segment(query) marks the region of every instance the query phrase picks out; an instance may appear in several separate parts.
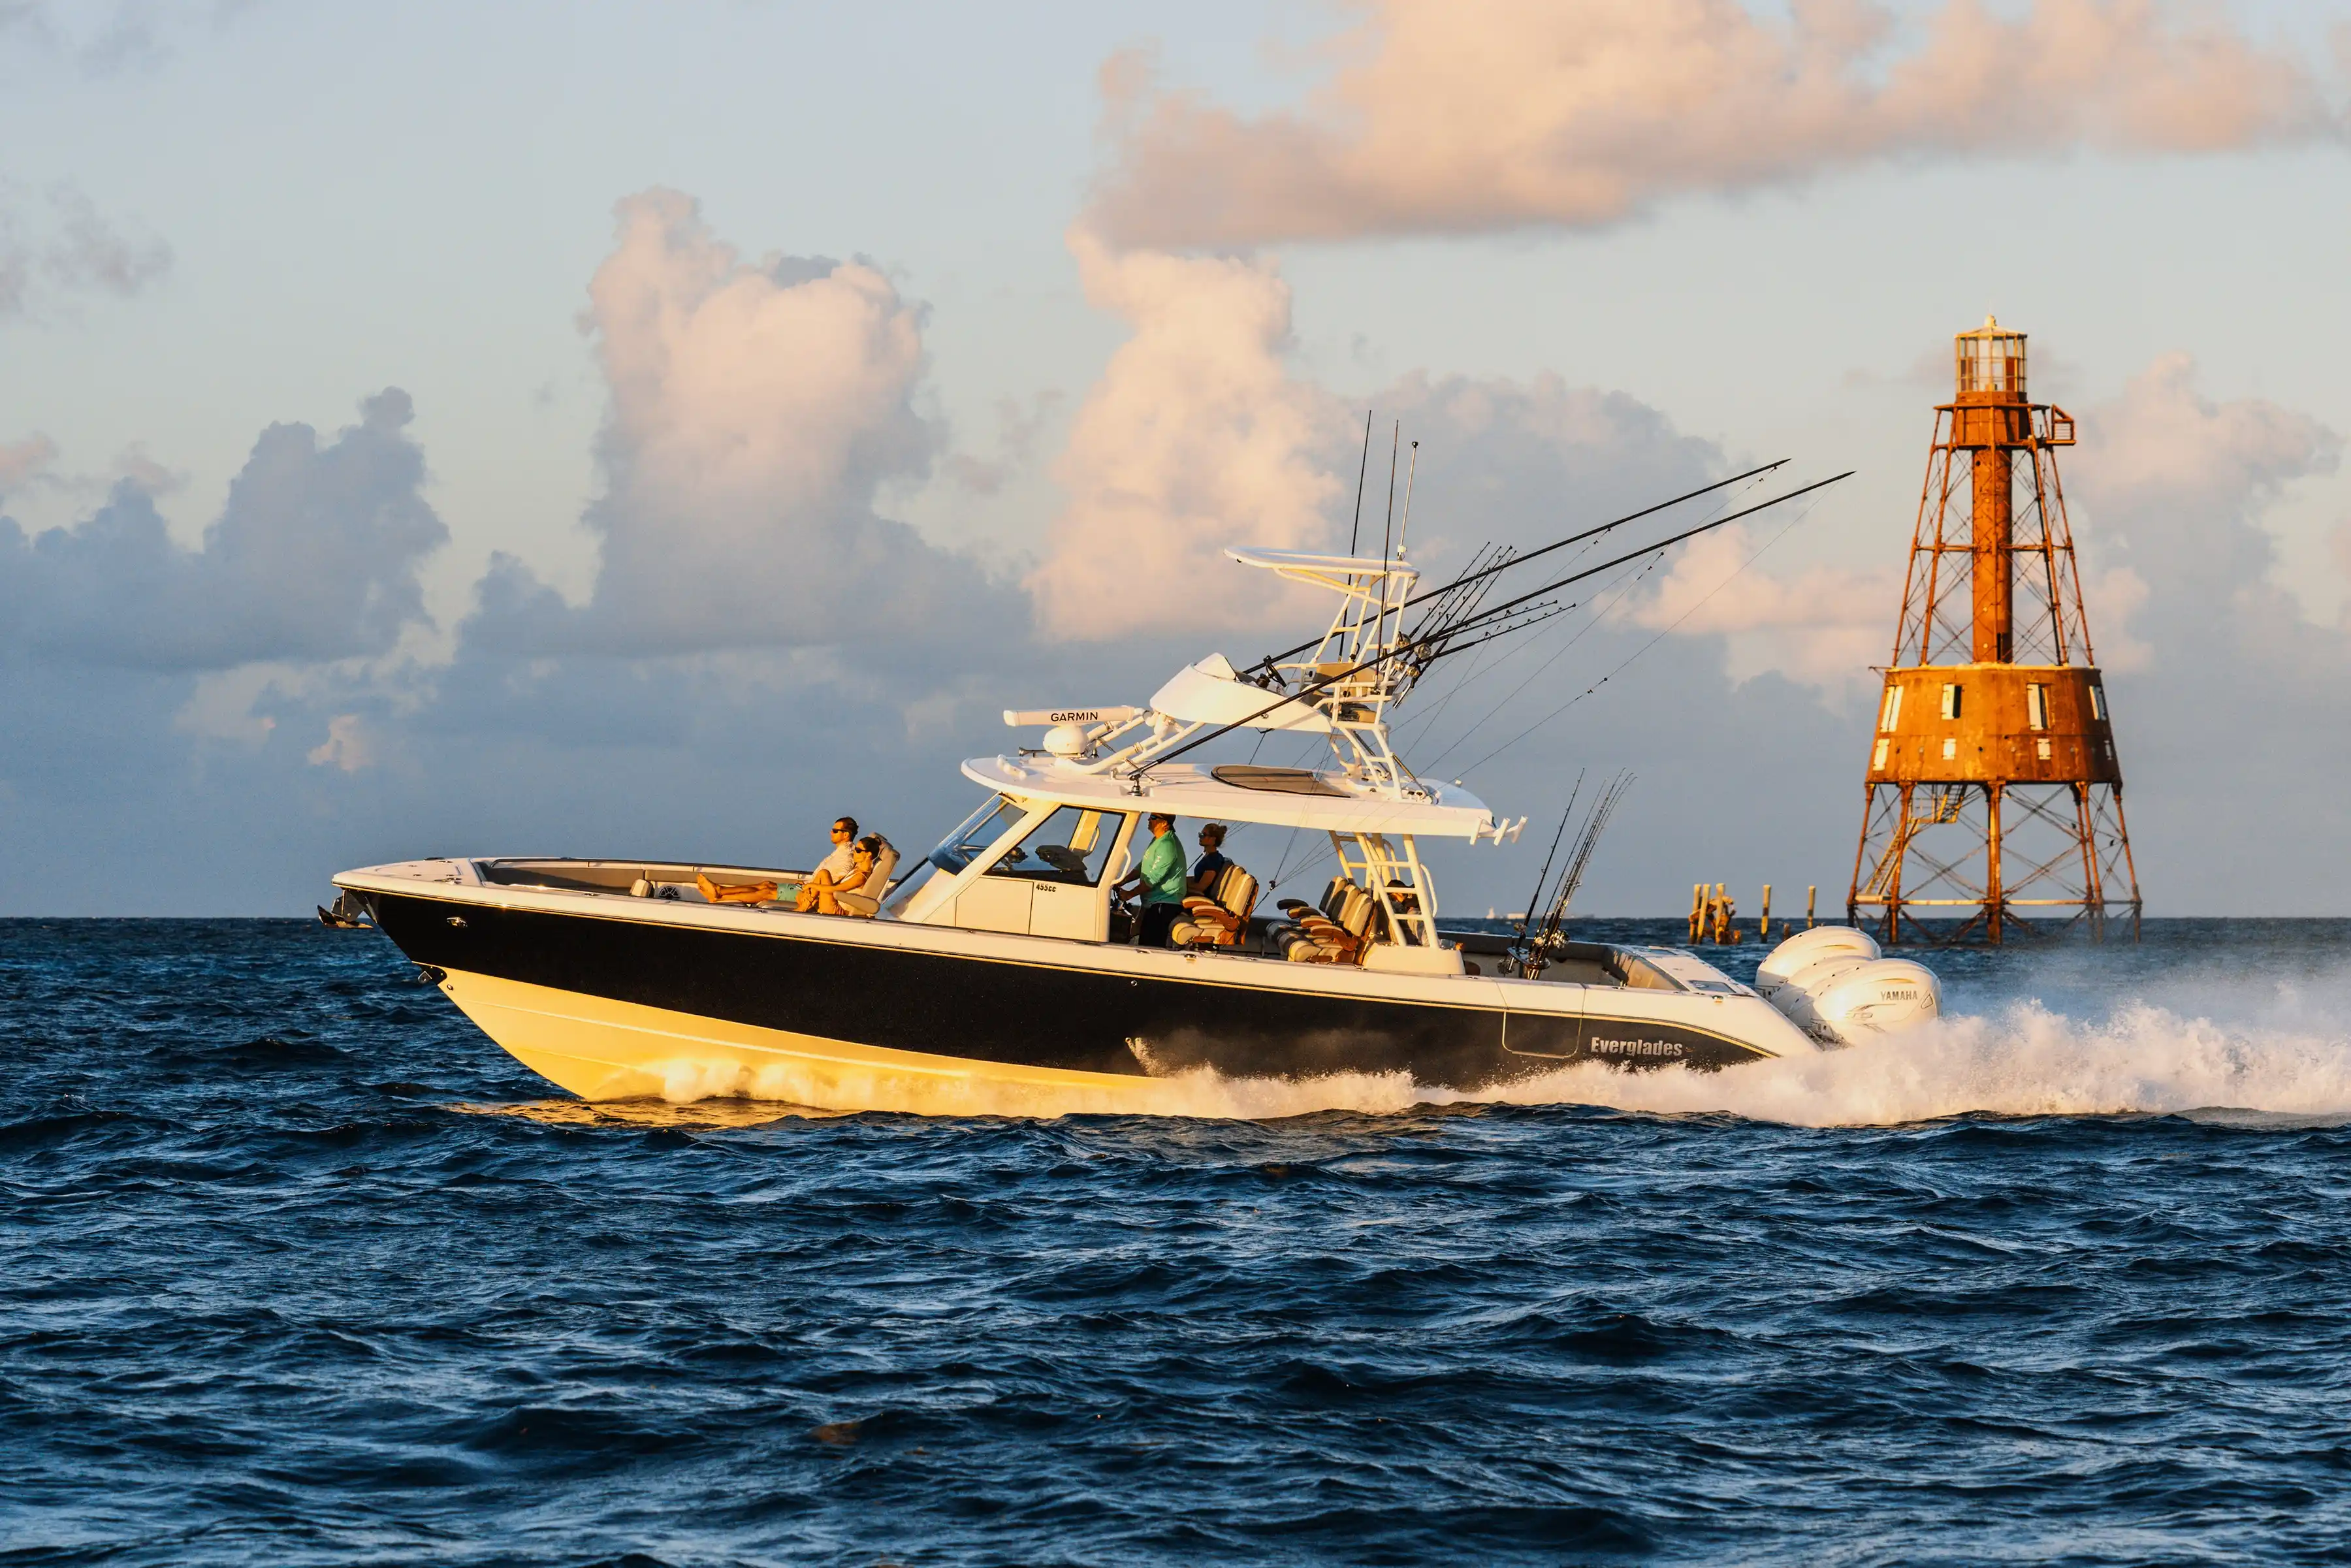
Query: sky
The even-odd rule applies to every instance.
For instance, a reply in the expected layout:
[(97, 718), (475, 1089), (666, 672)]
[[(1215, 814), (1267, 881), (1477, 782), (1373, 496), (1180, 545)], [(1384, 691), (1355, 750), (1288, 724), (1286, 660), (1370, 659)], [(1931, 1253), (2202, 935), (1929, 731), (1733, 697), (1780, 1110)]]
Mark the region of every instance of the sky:
[[(1604, 582), (1584, 610), (1418, 695), (1406, 756), (1531, 823), (1520, 845), (1438, 852), (1447, 908), (1518, 908), (1578, 771), (1637, 774), (1579, 902), (1591, 914), (1679, 914), (1697, 879), (1842, 901), (1860, 820), (1860, 776), (1951, 337), (1991, 313), (2032, 335), (2032, 390), (2081, 421), (2063, 467), (2150, 914), (2351, 915), (2351, 479), (2342, 469), (2351, 336), (2351, 4), (2106, 0), (1431, 0), (1195, 5), (453, 5), (0, 3), (0, 915), (290, 915), (326, 896), (336, 869), (430, 853), (612, 854), (797, 864), (841, 810), (915, 847), (974, 803), (955, 761), (1014, 744), (1000, 708), (1143, 700), (1176, 667), (1215, 649), (1241, 663), (1306, 635), (1313, 612), (1222, 559), (1223, 547), (1344, 544), (1365, 416), (1418, 444), (1412, 553), (1438, 574), (1489, 540), (1528, 546), (1763, 461), (1849, 482)], [(1254, 869), (1319, 883), (1303, 847), (1251, 829), (1234, 846)]]

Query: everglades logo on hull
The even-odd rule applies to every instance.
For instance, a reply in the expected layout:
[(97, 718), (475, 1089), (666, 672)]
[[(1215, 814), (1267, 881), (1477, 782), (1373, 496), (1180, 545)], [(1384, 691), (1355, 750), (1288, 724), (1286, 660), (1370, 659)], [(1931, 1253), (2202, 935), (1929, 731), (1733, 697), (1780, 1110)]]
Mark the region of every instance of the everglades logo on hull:
[(1681, 1042), (1656, 1040), (1635, 1040), (1594, 1039), (1588, 1045), (1593, 1055), (1628, 1058), (1677, 1058), (1686, 1054), (1687, 1049)]

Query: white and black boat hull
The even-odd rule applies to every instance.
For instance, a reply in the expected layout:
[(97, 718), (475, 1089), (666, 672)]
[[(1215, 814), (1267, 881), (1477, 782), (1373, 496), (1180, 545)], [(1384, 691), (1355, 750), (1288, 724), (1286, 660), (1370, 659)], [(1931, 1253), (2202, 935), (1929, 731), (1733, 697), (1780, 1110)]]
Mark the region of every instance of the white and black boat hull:
[(1018, 1113), (1178, 1109), (1202, 1068), (1228, 1079), (1314, 1079), (1338, 1075), (1403, 1075), (1417, 1087), (1474, 1096), (1579, 1062), (1709, 1069), (1817, 1049), (1761, 999), (1358, 969), (539, 889), (469, 885), (353, 873), (339, 880), (362, 895), (375, 924), (496, 1041), (543, 1077), (586, 1099), (748, 1095), (832, 1109)]

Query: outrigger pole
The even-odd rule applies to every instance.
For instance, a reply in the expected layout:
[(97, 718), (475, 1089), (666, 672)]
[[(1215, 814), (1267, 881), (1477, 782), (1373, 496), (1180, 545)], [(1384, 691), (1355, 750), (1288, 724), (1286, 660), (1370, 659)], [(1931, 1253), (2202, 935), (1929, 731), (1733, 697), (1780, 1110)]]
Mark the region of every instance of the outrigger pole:
[[(1446, 643), (1464, 630), (1505, 615), (1531, 600), (1593, 576), (1850, 477), (1855, 471), (1849, 470), (1656, 541), (1502, 602), (1437, 634), (1404, 642), (1367, 660), (1308, 683), (1241, 718), (1226, 723), (1139, 764), (1128, 777), (1136, 780), (1154, 768), (1250, 724), (1287, 704), (1313, 696), (1363, 672), (1397, 659), (1425, 645)], [(1437, 647), (1429, 654), (1427, 663), (1476, 644)], [(1299, 652), (1318, 644), (1310, 642), (1290, 652)]]
[[(1461, 577), (1403, 601), (1394, 608), (1396, 612), (1527, 562), (1567, 546), (1584, 540), (1681, 503), (1784, 466), (1791, 459), (1781, 459), (1692, 490), (1570, 536), (1533, 550), (1467, 573)], [(1270, 673), (1279, 662), (1318, 645), (1319, 638), (1266, 656), (1256, 667)], [(1369, 418), (1367, 414), (1365, 456), (1368, 450)], [(1361, 483), (1359, 478), (1358, 517), (1360, 514)]]

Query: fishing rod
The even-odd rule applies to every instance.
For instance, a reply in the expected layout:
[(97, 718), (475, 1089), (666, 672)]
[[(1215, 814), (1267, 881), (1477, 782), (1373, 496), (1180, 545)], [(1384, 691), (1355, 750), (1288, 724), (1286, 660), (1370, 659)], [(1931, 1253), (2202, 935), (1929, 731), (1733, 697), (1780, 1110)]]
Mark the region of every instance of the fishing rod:
[[(1571, 545), (1594, 537), (1672, 507), (1784, 466), (1791, 459), (1781, 459), (1698, 488), (1575, 534), (1521, 555), (1518, 554), (1406, 599), (1394, 608), (1396, 612)], [(1279, 662), (1317, 646), (1321, 639), (1313, 639), (1264, 658), (1257, 667), (1270, 674)], [(1360, 480), (1358, 504), (1360, 509), (1361, 488)]]
[[(1467, 618), (1450, 629), (1451, 635), (1489, 622), (1545, 594), (1666, 549), (1697, 536), (1850, 477), (1855, 471), (1847, 471), (1742, 509), (1710, 520), (1501, 602)], [(1384, 656), (1392, 657), (1405, 650), (1399, 648)]]
[[(1450, 629), (1449, 637), (1480, 622), (1489, 622), (1530, 601), (1735, 521), (1850, 477), (1855, 471), (1850, 470), (1686, 530), (1560, 580), (1489, 609)], [(1359, 674), (1405, 655), (1422, 644), (1416, 641), (1404, 643), (1349, 667), (1308, 682), (1294, 693), (1282, 695), (1262, 708), (1218, 727), (1139, 765), (1130, 778), (1139, 779), (1144, 772), (1269, 715), (1288, 702), (1303, 702)], [(1429, 654), (1429, 664), (1457, 650), (1441, 646)]]
[[(1550, 904), (1541, 929), (1531, 945), (1521, 942), (1518, 956), (1524, 978), (1536, 978), (1562, 945), (1562, 929), (1568, 907), (1585, 873), (1600, 837), (1635, 776), (1621, 772), (1613, 778), (1589, 810)], [(1575, 799), (1572, 794), (1569, 810), (1572, 813)], [(1579, 773), (1579, 790), (1583, 775)]]
[(1570, 820), (1585, 775), (1581, 769), (1546, 856), (1526, 909), (1519, 918), (1513, 936), (1513, 948), (1523, 946), (1526, 932), (1526, 925), (1533, 911), (1541, 902), (1544, 888), (1549, 879), (1551, 868)]

